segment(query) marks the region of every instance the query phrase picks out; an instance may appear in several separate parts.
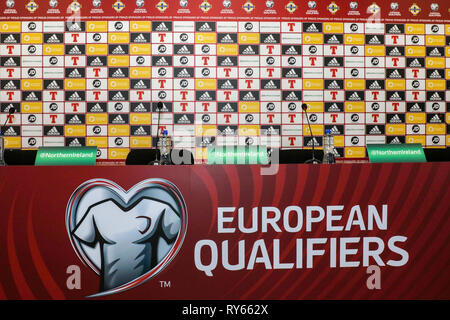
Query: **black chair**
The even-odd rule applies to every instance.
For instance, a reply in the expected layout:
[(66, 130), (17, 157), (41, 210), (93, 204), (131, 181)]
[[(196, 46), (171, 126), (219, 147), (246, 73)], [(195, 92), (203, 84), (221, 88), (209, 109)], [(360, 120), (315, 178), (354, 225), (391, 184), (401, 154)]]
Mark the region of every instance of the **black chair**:
[[(127, 156), (125, 163), (127, 165), (148, 165), (159, 159), (160, 159), (160, 149), (132, 149)], [(183, 149), (172, 149), (171, 154), (171, 164), (174, 165), (184, 164), (185, 165), (190, 165), (194, 164), (194, 159), (193, 155), (189, 150)]]
[(160, 158), (160, 153), (159, 149), (131, 149), (127, 156), (125, 163), (127, 165), (147, 165), (156, 160)]
[(4, 154), (4, 160), (7, 165), (21, 165), (26, 166), (24, 165), (33, 166), (35, 163), (36, 156), (37, 154), (37, 150), (32, 150), (10, 149), (5, 149)]
[(423, 149), (425, 154), (425, 156), (428, 162), (443, 162), (450, 161), (450, 148), (446, 147), (448, 148), (425, 148)]
[[(274, 149), (270, 158), (271, 160), (275, 158), (274, 153), (278, 151), (279, 153), (279, 164), (299, 164), (304, 163), (312, 158), (312, 151), (308, 149)], [(323, 150), (317, 149), (315, 151), (315, 158), (321, 160), (323, 157)]]

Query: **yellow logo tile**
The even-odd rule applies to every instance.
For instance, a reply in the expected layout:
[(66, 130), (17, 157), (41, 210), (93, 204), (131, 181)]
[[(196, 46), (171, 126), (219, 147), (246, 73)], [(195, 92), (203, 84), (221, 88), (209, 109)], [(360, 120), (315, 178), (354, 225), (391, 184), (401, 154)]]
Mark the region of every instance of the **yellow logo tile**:
[(256, 113), (260, 112), (260, 103), (258, 102), (239, 102), (239, 107), (238, 105), (239, 111), (239, 112), (246, 113)]
[(445, 80), (428, 80), (430, 79), (426, 80), (426, 90), (431, 90), (429, 91), (438, 90), (446, 90), (446, 85)]
[(152, 141), (151, 137), (131, 137), (130, 140), (131, 148), (150, 148), (152, 145)]
[(242, 136), (259, 136), (260, 134), (260, 126), (258, 125), (240, 125), (238, 128), (239, 135)]
[(347, 102), (349, 101), (345, 102), (345, 112), (357, 112), (355, 113), (361, 112), (365, 112), (365, 103), (363, 102)]
[(306, 90), (323, 90), (324, 86), (323, 81), (323, 79), (303, 79), (303, 89)]
[(386, 127), (386, 135), (405, 135), (406, 131), (406, 127), (405, 124), (387, 124)]
[(107, 114), (103, 113), (89, 113), (87, 114), (86, 115), (86, 123), (89, 124), (95, 124), (99, 125), (106, 124), (108, 123), (108, 119)]
[(238, 45), (234, 44), (219, 44), (221, 45), (217, 45), (217, 55), (238, 55)]
[(430, 135), (438, 134), (443, 135), (447, 134), (446, 133), (446, 125), (444, 124), (427, 124), (426, 127), (426, 133)]
[(334, 143), (335, 147), (344, 147), (345, 145), (345, 136), (336, 136), (335, 134), (334, 139)]
[(21, 112), (24, 113), (42, 113), (43, 108), (42, 106), (42, 102), (22, 102), (21, 107)]
[(407, 113), (406, 116), (406, 123), (414, 124), (421, 123), (425, 123), (426, 121), (426, 114), (424, 113)]
[(107, 55), (108, 53), (108, 46), (105, 44), (88, 44), (86, 47), (86, 54), (89, 55)]
[(129, 79), (108, 79), (108, 89), (119, 90), (129, 90), (130, 86), (129, 81)]
[(365, 43), (364, 35), (362, 34), (346, 34), (344, 38), (344, 43), (348, 45), (364, 45)]
[(196, 129), (196, 136), (216, 136), (217, 132), (217, 129), (215, 125), (197, 125), (195, 131)]
[(65, 49), (64, 45), (49, 45), (47, 44), (43, 46), (43, 54), (46, 55), (64, 55), (64, 49)]
[(131, 21), (130, 24), (130, 29), (131, 31), (142, 32), (151, 32), (151, 22), (149, 21)]
[(13, 21), (15, 22), (0, 22), (0, 32), (3, 33), (21, 32), (21, 22), (17, 21)]
[(423, 24), (406, 24), (405, 27), (405, 34), (414, 34), (412, 35), (421, 34), (425, 34), (425, 25)]
[(130, 42), (130, 38), (129, 33), (109, 33), (108, 35), (109, 43), (115, 43), (113, 44), (122, 43), (128, 43)]
[(86, 136), (86, 127), (83, 125), (66, 125), (65, 128), (65, 136), (72, 136), (70, 137), (76, 136), (80, 137), (81, 136)]
[(306, 44), (323, 44), (323, 34), (303, 34), (303, 43)]
[(408, 56), (417, 56), (422, 57), (420, 56), (425, 56), (426, 51), (424, 46), (406, 46), (405, 49), (405, 55)]
[(151, 53), (151, 45), (149, 44), (131, 44), (130, 47), (130, 55), (150, 55)]
[(65, 79), (65, 88), (68, 90), (85, 90), (86, 88), (86, 83), (85, 79)]
[(112, 148), (108, 149), (108, 157), (109, 159), (120, 160), (125, 160), (130, 150), (129, 148)]
[(130, 70), (130, 78), (151, 78), (151, 67), (131, 67)]
[(308, 107), (307, 111), (312, 113), (323, 112), (324, 108), (324, 106), (323, 102), (307, 102)]
[(43, 42), (43, 35), (40, 33), (22, 33), (21, 37), (22, 39), (22, 43), (25, 44), (39, 44)]
[(406, 81), (403, 79), (387, 79), (386, 82), (386, 89), (389, 90), (405, 90), (406, 86)]
[(86, 23), (86, 31), (89, 32), (107, 32), (108, 30), (108, 25), (107, 21), (91, 21)]
[(349, 79), (345, 80), (345, 89), (348, 90), (364, 90), (365, 88), (365, 80), (363, 79)]
[(216, 43), (216, 33), (196, 33), (195, 36), (195, 42), (198, 43)]
[(37, 79), (23, 79), (21, 85), (22, 90), (32, 90), (30, 91), (37, 90), (42, 90), (43, 88), (43, 80)]
[(365, 147), (346, 147), (344, 152), (346, 158), (362, 158), (366, 157), (365, 151)]
[[(322, 125), (311, 125), (311, 129), (313, 133), (314, 136), (322, 136), (324, 132), (324, 126)], [(311, 135), (311, 132), (308, 125), (303, 125), (303, 135)]]
[(239, 33), (238, 38), (238, 42), (241, 44), (259, 44), (260, 39), (259, 38), (259, 33)]
[(113, 67), (128, 67), (129, 65), (129, 56), (109, 56), (108, 59), (108, 66)]
[(426, 60), (426, 67), (429, 68), (445, 68), (445, 58), (441, 57), (427, 57)]
[(342, 23), (324, 23), (323, 26), (323, 32), (326, 33), (343, 33), (344, 31), (344, 24)]
[(426, 45), (429, 46), (445, 46), (445, 36), (443, 35), (427, 35), (426, 38)]
[(86, 140), (86, 145), (89, 146), (96, 146), (99, 148), (107, 148), (108, 144), (108, 142), (107, 137), (88, 137)]
[(130, 124), (134, 124), (132, 125), (139, 124), (143, 124), (147, 125), (151, 124), (151, 114), (149, 113), (131, 113), (130, 116)]
[(108, 135), (111, 136), (129, 136), (130, 134), (130, 129), (129, 125), (109, 125), (108, 128)]
[(366, 46), (365, 49), (366, 56), (384, 56), (385, 54), (385, 47), (383, 46)]
[(408, 143), (419, 143), (423, 145), (424, 147), (426, 144), (426, 136), (420, 135), (410, 135), (406, 137), (405, 142)]
[(4, 147), (7, 148), (21, 148), (21, 137), (5, 137), (4, 140)]
[(217, 82), (216, 79), (196, 79), (195, 82), (195, 88), (198, 90), (216, 90), (217, 86)]

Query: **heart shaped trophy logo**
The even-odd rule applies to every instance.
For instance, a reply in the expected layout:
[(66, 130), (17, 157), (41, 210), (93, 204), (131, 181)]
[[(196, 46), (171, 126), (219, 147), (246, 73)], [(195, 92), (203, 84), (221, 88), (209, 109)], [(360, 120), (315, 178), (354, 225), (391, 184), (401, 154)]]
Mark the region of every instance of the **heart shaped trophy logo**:
[(163, 270), (174, 258), (182, 245), (187, 229), (187, 212), (185, 202), (178, 188), (170, 182), (162, 179), (150, 179), (142, 181), (126, 191), (113, 182), (105, 179), (93, 179), (85, 182), (76, 189), (69, 200), (66, 211), (66, 225), (71, 243), (79, 258), (100, 276), (100, 285), (99, 292), (89, 297), (95, 297), (107, 295), (125, 291), (143, 283)]

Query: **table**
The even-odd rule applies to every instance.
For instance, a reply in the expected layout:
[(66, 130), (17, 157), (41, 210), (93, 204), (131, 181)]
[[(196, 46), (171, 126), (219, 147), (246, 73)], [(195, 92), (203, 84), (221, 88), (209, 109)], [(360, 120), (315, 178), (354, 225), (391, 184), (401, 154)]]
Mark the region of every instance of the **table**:
[(4, 167), (0, 168), (0, 289), (0, 299), (232, 299), (450, 299), (450, 210), (450, 163), (298, 165), (293, 164), (271, 167), (255, 165), (190, 166), (32, 167)]

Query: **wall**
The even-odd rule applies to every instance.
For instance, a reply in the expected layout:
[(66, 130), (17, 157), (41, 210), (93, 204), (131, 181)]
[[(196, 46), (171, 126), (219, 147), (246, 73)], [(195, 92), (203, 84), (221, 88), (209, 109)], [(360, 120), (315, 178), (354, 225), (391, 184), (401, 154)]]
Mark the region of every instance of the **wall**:
[[(131, 148), (148, 148), (154, 146), (157, 132), (167, 129), (177, 147), (191, 149), (198, 163), (205, 159), (207, 147), (211, 145), (238, 144), (268, 145), (285, 148), (308, 148), (314, 143), (320, 148), (325, 129), (331, 129), (335, 136), (337, 156), (349, 158), (366, 157), (365, 145), (371, 143), (420, 143), (428, 148), (450, 146), (450, 24), (448, 6), (444, 1), (435, 1), (433, 8), (404, 2), (397, 8), (388, 2), (359, 1), (351, 4), (341, 1), (327, 3), (291, 1), (264, 2), (250, 1), (215, 2), (211, 1), (165, 2), (123, 2), (105, 3), (96, 8), (89, 2), (61, 1), (52, 9), (46, 1), (30, 1), (25, 4), (17, 2), (9, 9), (2, 2), (0, 23), (1, 41), (0, 91), (1, 105), (0, 123), (4, 124), (10, 107), (16, 111), (2, 130), (7, 148), (36, 148), (40, 146), (98, 146), (100, 160), (124, 160)], [(312, 139), (301, 106), (303, 102), (308, 104), (309, 119), (316, 139)], [(159, 122), (156, 105), (160, 100), (164, 103)]]

